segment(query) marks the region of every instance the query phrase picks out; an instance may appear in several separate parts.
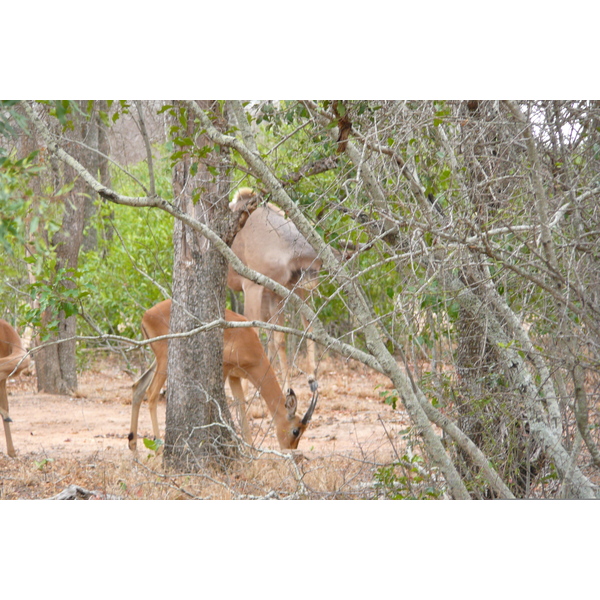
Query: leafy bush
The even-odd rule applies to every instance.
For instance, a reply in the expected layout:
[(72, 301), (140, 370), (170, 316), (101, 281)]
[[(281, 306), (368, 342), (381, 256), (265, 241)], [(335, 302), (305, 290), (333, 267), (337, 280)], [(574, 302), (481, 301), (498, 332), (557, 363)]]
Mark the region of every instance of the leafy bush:
[[(93, 250), (80, 253), (79, 285), (92, 293), (81, 306), (88, 319), (97, 324), (103, 332), (137, 338), (139, 334), (141, 318), (145, 310), (164, 298), (161, 288), (170, 294), (173, 255), (172, 240), (173, 218), (164, 211), (133, 208), (98, 202), (98, 209), (92, 225), (97, 229), (98, 246)], [(138, 192), (129, 179), (119, 172), (113, 174), (113, 186), (124, 195), (133, 195)], [(162, 176), (157, 178), (158, 194), (167, 198), (172, 196), (166, 163), (160, 163)], [(142, 181), (148, 177), (143, 163), (133, 169), (134, 175)]]
[(431, 484), (430, 474), (426, 472), (422, 464), (424, 459), (417, 455), (410, 456), (406, 453), (399, 461), (379, 468), (375, 474), (375, 487), (382, 490), (386, 498), (398, 500), (407, 499), (437, 499), (442, 496), (442, 492)]

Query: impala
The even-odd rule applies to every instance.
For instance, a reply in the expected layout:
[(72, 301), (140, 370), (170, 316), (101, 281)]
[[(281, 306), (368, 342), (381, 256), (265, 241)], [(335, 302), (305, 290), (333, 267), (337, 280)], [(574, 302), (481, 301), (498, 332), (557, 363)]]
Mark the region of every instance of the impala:
[(8, 377), (16, 375), (29, 366), (30, 360), (26, 352), (22, 347), (21, 339), (18, 334), (12, 326), (4, 320), (0, 320), (0, 415), (3, 421), (8, 456), (15, 457), (16, 453), (13, 445), (10, 427), (11, 419), (9, 415), (8, 399), (7, 395), (6, 384)]
[[(274, 205), (260, 206), (251, 214), (233, 241), (231, 249), (246, 266), (270, 278), (289, 289), (305, 300), (309, 291), (315, 288), (318, 283), (318, 274), (322, 264), (314, 249), (291, 221)], [(270, 290), (239, 275), (229, 266), (227, 285), (234, 291), (242, 291), (244, 295), (244, 315), (250, 320), (262, 320), (283, 326), (285, 321), (282, 298)], [(271, 362), (278, 355), (284, 382), (288, 379), (288, 366), (284, 332), (273, 331), (269, 337), (268, 351)], [(240, 188), (229, 207), (234, 211), (256, 195), (250, 188)], [(315, 346), (313, 340), (307, 340), (309, 368), (311, 374), (315, 374)], [(306, 318), (302, 315), (303, 327), (309, 327)]]
[[(250, 438), (241, 379), (248, 379), (259, 391), (266, 404), (274, 422), (278, 441), (281, 449), (296, 449), (299, 441), (311, 420), (318, 398), (316, 381), (311, 380), (312, 398), (306, 414), (302, 418), (296, 416), (297, 400), (295, 393), (291, 389), (284, 395), (256, 332), (250, 328), (225, 328), (224, 333), (224, 380), (229, 378), (230, 385), (238, 410), (242, 435), (247, 442)], [(153, 364), (133, 385), (133, 394), (131, 428), (128, 438), (130, 450), (136, 449), (139, 412), (142, 399), (147, 395), (154, 436), (160, 438), (157, 414), (157, 402), (162, 388), (167, 378), (168, 354), (168, 340), (159, 340), (150, 344), (155, 357)], [(170, 326), (171, 300), (165, 300), (154, 306), (145, 313), (142, 320), (142, 330), (145, 337), (149, 339), (169, 334)], [(242, 316), (227, 309), (226, 320), (232, 322), (247, 320)]]

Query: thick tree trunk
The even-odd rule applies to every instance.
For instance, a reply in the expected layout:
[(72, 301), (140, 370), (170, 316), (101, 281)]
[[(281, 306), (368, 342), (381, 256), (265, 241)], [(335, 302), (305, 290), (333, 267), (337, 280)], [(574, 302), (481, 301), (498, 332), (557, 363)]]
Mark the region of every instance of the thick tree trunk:
[[(51, 343), (44, 346), (36, 355), (36, 368), (38, 379), (38, 390), (48, 393), (67, 394), (75, 392), (77, 388), (76, 355), (76, 343), (73, 338), (76, 334), (76, 315), (67, 316), (64, 312), (47, 309), (43, 316), (43, 323), (47, 324), (54, 320), (58, 320), (58, 331), (46, 341)], [(82, 244), (86, 215), (91, 213), (88, 205), (91, 203), (88, 186), (80, 179), (72, 168), (65, 165), (62, 174), (58, 176), (58, 187), (73, 181), (73, 187), (65, 201), (61, 230), (54, 235), (52, 242), (56, 252), (56, 272), (66, 269), (69, 273), (77, 270), (79, 253)], [(93, 148), (97, 146), (98, 138), (97, 132), (83, 114), (73, 112), (72, 116), (74, 127), (72, 134), (74, 139), (83, 142), (83, 146), (73, 145), (72, 151), (83, 165), (93, 172), (97, 169), (98, 162)], [(68, 289), (77, 287), (74, 281), (64, 280), (58, 283)], [(80, 108), (85, 111), (87, 105), (86, 101), (80, 101)]]
[[(36, 369), (38, 380), (38, 390), (48, 393), (59, 394), (70, 394), (75, 392), (77, 388), (76, 355), (76, 315), (68, 316), (61, 310), (57, 314), (49, 309), (43, 314), (43, 323), (47, 325), (55, 317), (58, 321), (58, 331), (48, 340), (50, 344), (43, 347), (36, 355)], [(83, 235), (83, 205), (71, 196), (65, 201), (65, 205), (61, 230), (54, 237), (53, 242), (56, 247), (56, 259), (57, 269), (77, 269), (78, 257)], [(71, 289), (75, 288), (75, 283), (71, 281), (64, 281), (64, 287)]]
[[(208, 464), (219, 464), (233, 454), (233, 440), (227, 425), (231, 420), (226, 403), (223, 379), (223, 329), (214, 329), (193, 336), (170, 340), (169, 349), (169, 362), (165, 448), (165, 460), (168, 465), (179, 470), (193, 470)], [(171, 314), (171, 331), (176, 332), (187, 331), (218, 318), (224, 318), (226, 291), (227, 262), (206, 238), (177, 220), (174, 229), (173, 302)], [(191, 158), (184, 159), (174, 168), (173, 181), (176, 201), (182, 210), (210, 227), (222, 236), (228, 220), (229, 183), (227, 177), (227, 155), (215, 150), (201, 162), (195, 175), (190, 174)], [(208, 140), (199, 139), (197, 145), (198, 149), (207, 146)], [(213, 108), (212, 103), (203, 103), (203, 108)]]

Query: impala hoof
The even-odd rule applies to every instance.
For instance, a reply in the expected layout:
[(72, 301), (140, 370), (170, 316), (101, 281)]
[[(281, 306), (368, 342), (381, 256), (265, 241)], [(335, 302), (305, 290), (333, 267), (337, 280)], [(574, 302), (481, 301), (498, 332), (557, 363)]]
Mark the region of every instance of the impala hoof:
[(129, 448), (131, 451), (135, 451), (137, 446), (137, 440), (133, 433), (131, 431), (128, 436), (128, 442)]

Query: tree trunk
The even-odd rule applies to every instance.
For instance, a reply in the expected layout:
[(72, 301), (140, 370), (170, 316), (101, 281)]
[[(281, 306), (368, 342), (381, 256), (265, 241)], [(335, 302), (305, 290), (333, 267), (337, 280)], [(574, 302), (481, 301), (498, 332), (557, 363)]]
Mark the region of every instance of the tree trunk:
[[(58, 321), (58, 329), (47, 341), (51, 343), (44, 346), (36, 355), (36, 368), (38, 379), (38, 390), (48, 393), (61, 394), (73, 393), (77, 390), (76, 351), (76, 315), (66, 315), (64, 310), (48, 308), (41, 319), (45, 326), (54, 320)], [(79, 253), (82, 244), (86, 213), (90, 214), (89, 206), (91, 202), (87, 186), (70, 167), (64, 166), (62, 173), (58, 178), (59, 187), (72, 182), (73, 186), (65, 200), (61, 230), (56, 233), (51, 241), (56, 253), (56, 272), (66, 270), (68, 276), (77, 269)], [(93, 133), (94, 127), (85, 115), (74, 111), (72, 117), (74, 127), (71, 134), (74, 140), (81, 141), (85, 146), (73, 145), (71, 150), (81, 163), (93, 172), (98, 163), (93, 148), (97, 146), (98, 138), (97, 132)], [(65, 279), (54, 283), (67, 289), (73, 289), (77, 286), (73, 280)], [(80, 100), (79, 105), (82, 111), (86, 110), (87, 103)]]
[[(53, 318), (58, 319), (58, 331), (47, 340), (50, 344), (43, 347), (36, 355), (36, 369), (38, 380), (38, 391), (55, 394), (70, 394), (75, 392), (77, 388), (76, 355), (76, 342), (73, 338), (76, 334), (76, 315), (66, 316), (64, 311), (55, 312), (48, 308), (44, 313), (42, 319), (43, 325), (48, 325)], [(66, 199), (62, 223), (62, 229), (53, 237), (53, 243), (56, 248), (56, 261), (57, 269), (77, 269), (78, 256), (83, 234), (83, 205), (71, 196)], [(62, 282), (65, 288), (72, 289), (76, 286), (74, 282), (66, 280)]]
[[(194, 470), (202, 466), (220, 464), (233, 454), (233, 440), (227, 425), (231, 420), (225, 399), (223, 379), (223, 330), (217, 329), (170, 341), (165, 444), (165, 461), (170, 467), (181, 470)], [(173, 300), (171, 315), (171, 331), (184, 332), (217, 318), (224, 318), (226, 291), (227, 262), (208, 240), (176, 219), (174, 233)], [(222, 236), (228, 219), (229, 182), (227, 176), (227, 153), (215, 149), (206, 158), (200, 158), (197, 173), (191, 174), (192, 157), (187, 156), (176, 165), (173, 174), (175, 201), (183, 211), (206, 224)], [(197, 149), (209, 145), (209, 140), (203, 135), (196, 142)], [(203, 102), (201, 108), (216, 110), (212, 102)], [(191, 134), (192, 119), (188, 119), (187, 136)], [(221, 128), (224, 121), (220, 115), (217, 123)]]

